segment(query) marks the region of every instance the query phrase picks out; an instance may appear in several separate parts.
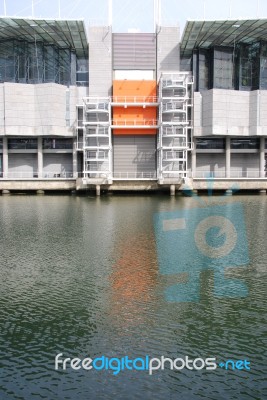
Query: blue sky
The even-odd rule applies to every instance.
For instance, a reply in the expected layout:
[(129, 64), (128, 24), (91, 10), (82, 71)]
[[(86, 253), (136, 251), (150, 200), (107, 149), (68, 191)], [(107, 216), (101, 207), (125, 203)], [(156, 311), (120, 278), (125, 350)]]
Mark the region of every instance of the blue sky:
[[(165, 25), (171, 25), (179, 23), (183, 29), (186, 19), (201, 19), (205, 16), (206, 19), (228, 18), (231, 14), (231, 18), (246, 17), (252, 18), (257, 17), (267, 17), (267, 0), (161, 0), (162, 4), (162, 23)], [(107, 23), (108, 19), (108, 0), (34, 0), (34, 16), (44, 18), (55, 18), (59, 16), (59, 3), (62, 18), (82, 18), (91, 23)], [(134, 28), (144, 32), (153, 32), (153, 0), (113, 0), (113, 31), (118, 32), (127, 32), (128, 28)], [(6, 5), (7, 15), (12, 16), (31, 16), (32, 12), (32, 0), (0, 0), (0, 14), (4, 15), (4, 2)]]

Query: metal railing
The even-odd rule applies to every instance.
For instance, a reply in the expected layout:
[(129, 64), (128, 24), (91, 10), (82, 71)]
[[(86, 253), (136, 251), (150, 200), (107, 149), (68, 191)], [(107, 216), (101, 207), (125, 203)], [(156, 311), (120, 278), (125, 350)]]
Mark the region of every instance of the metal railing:
[(83, 150), (84, 143), (82, 142), (84, 141), (77, 141), (76, 144), (76, 150)]
[(109, 135), (109, 131), (108, 126), (102, 126), (94, 125), (96, 126), (91, 126), (87, 127), (86, 131), (85, 132), (85, 136), (87, 136), (87, 137), (99, 135), (100, 136), (107, 136)]
[(170, 101), (172, 102), (163, 103), (162, 108), (162, 110), (163, 112), (168, 111), (174, 111), (186, 113), (186, 111), (182, 102), (174, 101)]
[(186, 137), (187, 133), (188, 132), (184, 129), (186, 128), (180, 127), (168, 126), (164, 126), (162, 130), (162, 137), (171, 136), (173, 136)]
[(158, 99), (157, 96), (113, 96), (111, 99), (112, 103), (121, 103), (125, 104), (130, 103), (158, 103)]
[(178, 160), (184, 161), (185, 159), (184, 155), (182, 150), (175, 151), (167, 150), (163, 149), (163, 156), (162, 161), (166, 161), (175, 160), (180, 161)]
[(156, 171), (146, 172), (147, 171), (142, 171), (140, 172), (115, 172), (113, 175), (113, 179), (118, 180), (155, 180), (157, 179), (157, 175)]
[(85, 97), (83, 100), (86, 105), (89, 104), (106, 103), (108, 103), (110, 101), (110, 97), (96, 97), (92, 96), (94, 97)]
[(260, 171), (246, 171), (232, 170), (229, 177), (226, 177), (226, 172), (224, 171), (196, 171), (193, 176), (195, 178), (201, 178), (205, 179), (212, 178), (226, 178), (224, 179), (231, 178), (246, 179), (251, 178), (255, 178), (257, 179), (261, 177), (260, 175)]
[(0, 173), (0, 178), (7, 179), (59, 179), (71, 179), (75, 178), (74, 174), (71, 172), (61, 171), (63, 172), (54, 171), (56, 172), (47, 172), (43, 171), (42, 174), (38, 174), (38, 172), (19, 171), (21, 172), (14, 172)]
[(90, 103), (86, 104), (86, 109), (87, 113), (89, 111), (97, 111), (95, 110), (102, 111), (108, 111), (108, 105), (109, 107), (108, 103)]
[(100, 150), (94, 151), (90, 150), (86, 150), (85, 155), (85, 159), (88, 161), (92, 161), (103, 160), (107, 161), (109, 158), (109, 150)]
[(118, 119), (114, 119), (116, 120), (112, 120), (112, 125), (115, 126), (137, 126), (135, 127), (144, 126), (151, 126), (155, 127), (158, 125), (158, 121), (155, 119), (149, 120), (145, 119), (141, 120), (136, 120)]

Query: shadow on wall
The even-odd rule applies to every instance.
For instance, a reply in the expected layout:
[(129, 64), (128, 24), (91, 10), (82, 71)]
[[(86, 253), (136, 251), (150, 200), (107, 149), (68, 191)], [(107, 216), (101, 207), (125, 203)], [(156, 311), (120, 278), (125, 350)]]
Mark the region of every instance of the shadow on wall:
[(151, 141), (151, 144), (155, 144), (149, 149), (145, 149), (143, 144), (138, 144), (136, 146), (137, 150), (137, 154), (133, 161), (133, 162), (136, 166), (136, 171), (139, 172), (155, 172), (156, 170), (156, 143), (155, 143)]

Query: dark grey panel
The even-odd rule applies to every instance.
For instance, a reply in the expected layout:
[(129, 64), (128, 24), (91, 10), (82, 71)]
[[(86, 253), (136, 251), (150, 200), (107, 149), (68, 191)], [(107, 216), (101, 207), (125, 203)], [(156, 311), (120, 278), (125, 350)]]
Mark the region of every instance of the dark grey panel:
[(156, 70), (156, 38), (155, 34), (145, 33), (114, 33), (113, 36), (113, 69), (126, 69), (124, 70), (131, 69)]
[(135, 174), (140, 173), (155, 173), (156, 169), (156, 136), (144, 136), (131, 135), (127, 136), (114, 136), (113, 141), (113, 151), (114, 171), (114, 175), (116, 178), (116, 174), (125, 173), (131, 173)]

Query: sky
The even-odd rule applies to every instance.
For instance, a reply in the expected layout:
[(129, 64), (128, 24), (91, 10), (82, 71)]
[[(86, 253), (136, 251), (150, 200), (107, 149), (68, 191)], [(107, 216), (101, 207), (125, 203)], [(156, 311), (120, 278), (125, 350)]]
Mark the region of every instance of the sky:
[[(161, 0), (162, 5), (161, 9), (162, 21), (162, 25), (180, 25), (182, 31), (187, 19), (215, 19), (240, 18), (262, 18), (267, 17), (267, 0)], [(58, 18), (59, 14), (63, 18), (80, 18), (85, 20), (87, 24), (93, 25), (108, 24), (108, 0), (0, 0), (0, 14), (4, 15), (6, 8), (6, 15), (10, 16), (31, 17), (33, 8), (34, 16), (42, 18)], [(154, 0), (113, 0), (112, 14), (113, 26), (113, 32), (126, 32), (130, 29), (136, 29), (142, 32), (153, 32), (154, 28), (153, 7)]]

